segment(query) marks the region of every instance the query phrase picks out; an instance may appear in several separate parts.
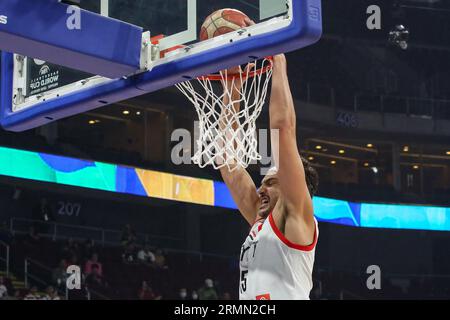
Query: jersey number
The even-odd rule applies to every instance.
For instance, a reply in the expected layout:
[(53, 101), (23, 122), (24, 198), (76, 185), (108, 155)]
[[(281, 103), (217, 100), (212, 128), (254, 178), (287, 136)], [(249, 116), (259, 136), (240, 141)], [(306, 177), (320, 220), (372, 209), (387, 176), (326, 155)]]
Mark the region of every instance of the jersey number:
[(241, 278), (240, 280), (242, 292), (246, 292), (247, 288), (247, 279), (246, 277), (248, 273), (248, 271), (242, 271), (241, 274)]

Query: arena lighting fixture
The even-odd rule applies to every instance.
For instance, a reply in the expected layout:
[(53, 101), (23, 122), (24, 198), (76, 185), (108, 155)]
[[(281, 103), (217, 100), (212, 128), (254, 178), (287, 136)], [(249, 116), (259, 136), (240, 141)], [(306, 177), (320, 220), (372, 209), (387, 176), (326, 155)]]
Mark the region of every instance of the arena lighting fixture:
[(341, 149), (340, 151), (339, 149), (339, 154), (345, 154), (345, 150)]
[(334, 160), (333, 159), (330, 163), (333, 165), (336, 165), (338, 163)]
[(376, 174), (378, 173), (378, 168), (376, 167), (372, 167), (372, 171)]
[(95, 120), (91, 120), (88, 122), (90, 125), (94, 125), (96, 123)]
[(450, 157), (450, 151), (448, 151), (447, 150), (446, 155), (449, 155)]
[(404, 146), (403, 148), (403, 152), (409, 152), (409, 146)]
[(315, 148), (318, 150), (321, 150), (322, 148), (322, 146), (321, 145), (317, 145)]
[(389, 36), (389, 41), (391, 44), (396, 46), (404, 50), (408, 49), (408, 42), (410, 35), (408, 28), (403, 25), (396, 25), (395, 28), (390, 31)]
[(365, 162), (367, 163), (364, 163), (364, 167), (369, 167), (369, 163)]
[(373, 144), (369, 143), (366, 145), (368, 148), (373, 148)]
[(420, 167), (418, 165), (414, 165), (413, 168), (414, 170), (418, 170)]
[(312, 156), (308, 157), (309, 162), (310, 161), (313, 161), (315, 158)]
[(130, 111), (126, 110), (124, 110), (123, 113), (125, 115), (129, 115), (130, 113)]
[(140, 113), (142, 112), (138, 111), (137, 110), (136, 115), (140, 116), (142, 114)]

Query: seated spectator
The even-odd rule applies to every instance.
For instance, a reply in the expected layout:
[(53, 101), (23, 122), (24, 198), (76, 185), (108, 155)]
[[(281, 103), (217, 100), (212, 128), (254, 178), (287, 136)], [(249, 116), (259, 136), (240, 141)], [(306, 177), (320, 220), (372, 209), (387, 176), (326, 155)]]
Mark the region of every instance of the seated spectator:
[(74, 253), (73, 253), (69, 260), (68, 261), (68, 265), (73, 265), (80, 266), (79, 260), (79, 256)]
[(74, 255), (78, 257), (80, 256), (81, 252), (79, 245), (71, 238), (64, 243), (60, 253), (60, 257), (67, 260), (71, 260)]
[(14, 293), (13, 301), (14, 300), (23, 300), (22, 292), (20, 290), (16, 290)]
[(135, 245), (131, 243), (127, 245), (123, 254), (122, 253), (122, 258), (124, 263), (135, 263), (136, 261), (136, 250)]
[(8, 290), (6, 286), (5, 281), (3, 276), (0, 276), (0, 300), (4, 299), (8, 297)]
[(137, 237), (136, 233), (132, 228), (130, 224), (127, 224), (122, 232), (121, 241), (121, 242), (125, 247), (131, 244), (135, 244)]
[(186, 288), (182, 288), (180, 289), (179, 289), (177, 298), (175, 299), (180, 300), (189, 300), (188, 293), (187, 289)]
[(143, 280), (142, 285), (139, 291), (138, 296), (140, 300), (161, 300), (161, 296), (157, 296), (153, 291), (153, 290), (145, 280), (144, 282)]
[(101, 264), (98, 260), (98, 254), (94, 253), (88, 261), (86, 262), (85, 267), (85, 274), (88, 275), (92, 272), (93, 265), (94, 266), (96, 266), (98, 270), (98, 274), (101, 276), (103, 275), (102, 262)]
[(74, 239), (69, 239), (68, 242), (69, 249), (72, 256), (76, 255), (78, 257), (76, 258), (81, 258), (82, 254), (82, 249), (79, 244), (79, 243), (73, 240)]
[(138, 253), (137, 257), (139, 261), (140, 262), (146, 264), (153, 264), (155, 261), (155, 256), (153, 252), (150, 249), (148, 245), (145, 245)]
[(231, 295), (229, 292), (224, 292), (222, 296), (222, 299), (220, 300), (232, 300)]
[[(21, 294), (20, 290), (13, 290), (9, 296), (3, 298), (3, 300), (23, 300)], [(1, 297), (0, 300), (2, 300)]]
[(101, 287), (107, 287), (108, 285), (104, 278), (99, 274), (99, 270), (97, 265), (93, 265), (91, 271), (91, 272), (86, 278), (86, 284), (89, 288), (93, 288), (93, 289)]
[(191, 296), (191, 300), (192, 300), (196, 301), (199, 300), (199, 296), (197, 292), (198, 291), (193, 290), (195, 291), (192, 291)]
[(214, 287), (214, 283), (212, 279), (206, 279), (205, 281), (205, 285), (201, 288), (198, 290), (199, 300), (218, 300), (218, 296), (216, 291)]
[(66, 261), (65, 259), (61, 260), (57, 268), (55, 268), (52, 272), (52, 283), (58, 287), (59, 288), (65, 288), (67, 277), (67, 269), (68, 265)]
[(94, 240), (90, 239), (87, 239), (84, 244), (82, 250), (82, 258), (87, 260), (88, 259), (95, 253), (97, 252)]
[(69, 260), (71, 258), (72, 254), (72, 253), (67, 242), (65, 242), (62, 246), (59, 251), (59, 257), (63, 258), (61, 259)]
[(157, 268), (162, 269), (168, 269), (167, 262), (166, 264), (166, 259), (164, 255), (162, 250), (161, 249), (157, 249), (156, 251), (155, 258), (155, 264)]
[(38, 290), (36, 286), (33, 286), (30, 290), (26, 296), (25, 294), (24, 300), (40, 300), (41, 297), (40, 296), (38, 293)]
[(42, 300), (61, 300), (61, 298), (59, 297), (57, 292), (54, 287), (50, 286), (46, 288), (46, 294), (43, 298), (42, 296)]

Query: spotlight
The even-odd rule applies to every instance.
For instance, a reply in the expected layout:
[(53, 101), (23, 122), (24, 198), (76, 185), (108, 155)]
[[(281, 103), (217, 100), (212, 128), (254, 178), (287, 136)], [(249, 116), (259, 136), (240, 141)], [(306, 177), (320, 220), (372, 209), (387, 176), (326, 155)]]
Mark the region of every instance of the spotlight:
[(408, 49), (408, 45), (409, 37), (410, 34), (408, 29), (405, 26), (401, 25), (397, 25), (394, 29), (390, 31), (389, 36), (389, 42), (393, 45), (399, 47), (404, 50)]

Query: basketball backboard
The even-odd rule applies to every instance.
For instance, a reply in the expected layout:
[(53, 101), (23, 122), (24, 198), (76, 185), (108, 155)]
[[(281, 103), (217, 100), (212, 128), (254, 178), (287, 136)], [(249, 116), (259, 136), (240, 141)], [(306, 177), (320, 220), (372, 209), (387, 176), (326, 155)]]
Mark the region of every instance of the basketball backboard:
[[(3, 127), (8, 130), (21, 131), (40, 126), (53, 121), (109, 104), (158, 90), (187, 80), (270, 55), (296, 50), (316, 42), (321, 37), (321, 0), (217, 0), (213, 1), (199, 0), (81, 0), (81, 8), (90, 11), (142, 27), (145, 32), (149, 32), (152, 39), (151, 58), (150, 67), (119, 79), (110, 79), (63, 67), (31, 57), (25, 57), (11, 53), (2, 52), (1, 73), (1, 107), (0, 120)], [(201, 26), (205, 18), (213, 12), (223, 8), (235, 8), (245, 13), (256, 22), (254, 26), (202, 42), (198, 41)], [(117, 46), (123, 45), (118, 38)]]

